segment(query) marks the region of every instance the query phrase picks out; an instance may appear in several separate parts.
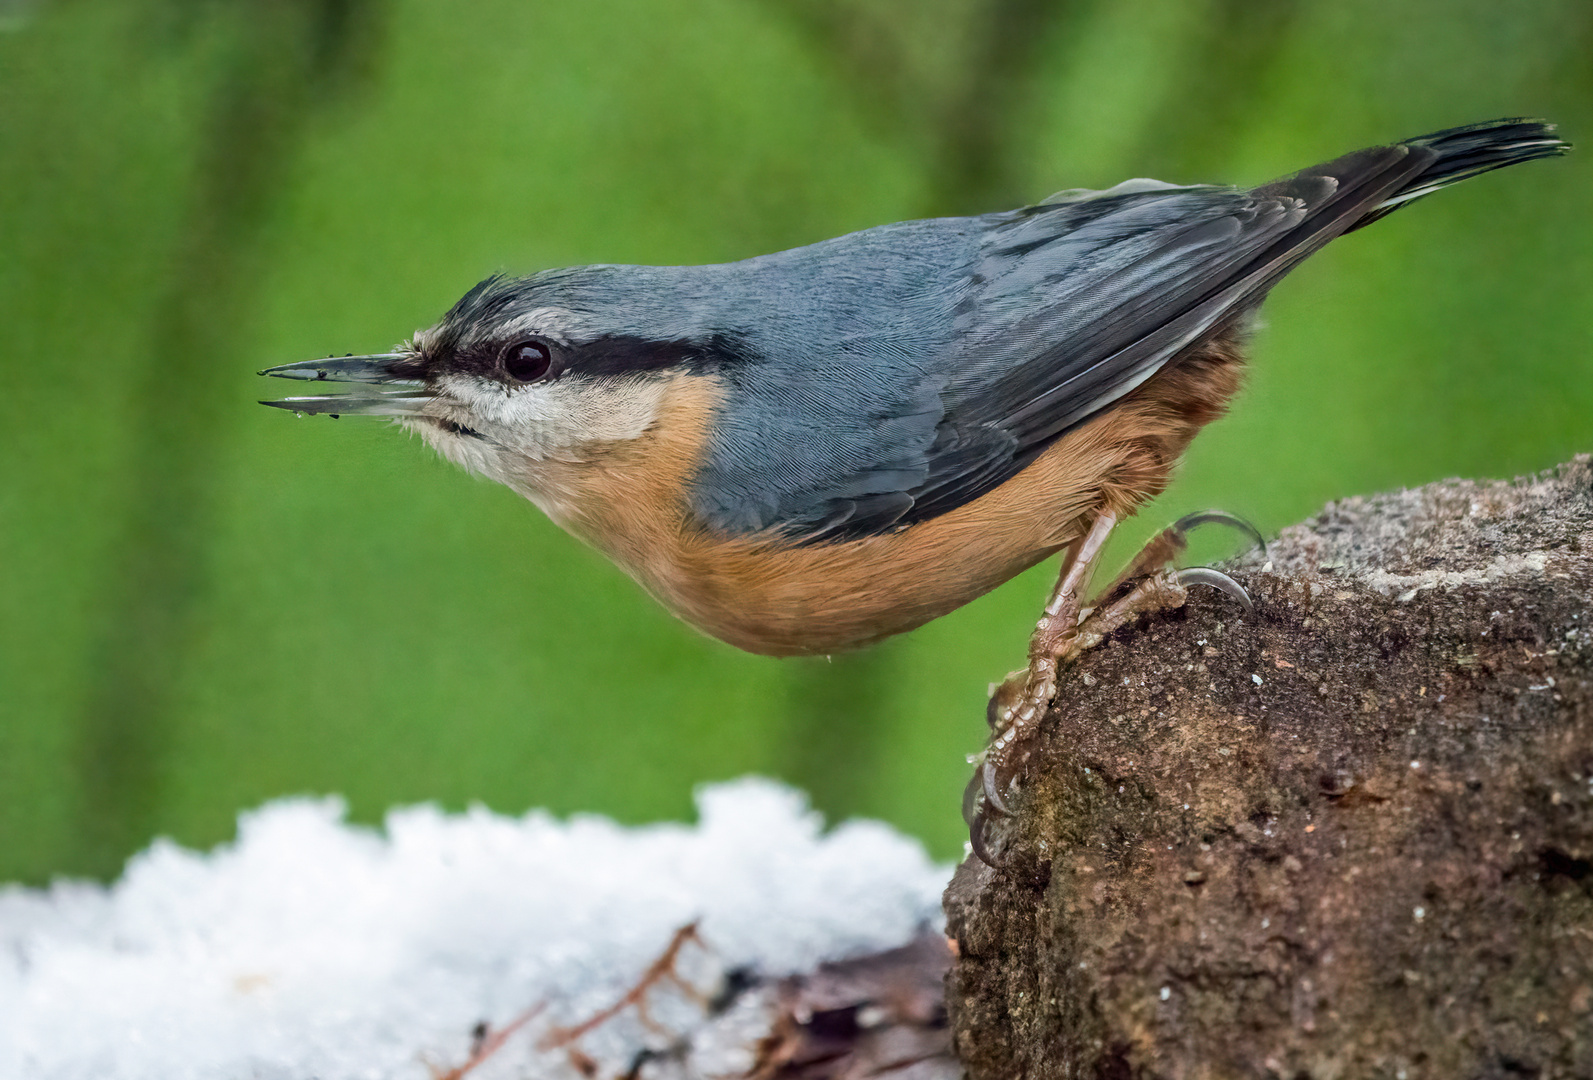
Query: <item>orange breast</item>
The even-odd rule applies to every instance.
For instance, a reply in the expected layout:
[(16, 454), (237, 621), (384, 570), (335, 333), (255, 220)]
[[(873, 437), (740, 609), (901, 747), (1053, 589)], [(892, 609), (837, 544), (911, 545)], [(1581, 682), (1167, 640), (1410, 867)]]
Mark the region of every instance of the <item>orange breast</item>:
[(1164, 487), (1175, 462), (1198, 428), (1219, 414), (1238, 382), (1238, 354), (1226, 340), (1202, 348), (1095, 419), (1058, 440), (1017, 476), (983, 496), (939, 517), (886, 534), (841, 543), (798, 546), (767, 536), (728, 538), (713, 535), (694, 523), (686, 504), (687, 485), (703, 450), (722, 389), (710, 377), (680, 376), (670, 391), (658, 423), (643, 438), (617, 445), (581, 465), (541, 463), (528, 482), (557, 488), (573, 510), (561, 524), (605, 552), (673, 612), (701, 630), (748, 651), (773, 655), (828, 653), (858, 647), (921, 625), (968, 602), (1078, 539), (1096, 514), (1109, 508), (1123, 517)]

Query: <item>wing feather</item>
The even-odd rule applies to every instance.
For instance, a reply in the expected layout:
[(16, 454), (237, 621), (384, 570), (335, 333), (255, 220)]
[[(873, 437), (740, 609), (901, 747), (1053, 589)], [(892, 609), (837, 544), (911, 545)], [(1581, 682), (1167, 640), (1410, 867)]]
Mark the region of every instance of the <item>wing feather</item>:
[(1353, 153), (1253, 190), (1132, 180), (1106, 192), (1064, 192), (1039, 206), (980, 217), (899, 223), (728, 267), (707, 305), (749, 313), (723, 324), (748, 342), (746, 363), (723, 365), (728, 405), (693, 497), (705, 521), (733, 533), (776, 531), (797, 542), (833, 542), (874, 534), (936, 517), (987, 493), (1020, 471), (1055, 440), (1121, 399), (1183, 353), (1253, 310), (1286, 272), (1334, 238), (1435, 189), (1494, 168), (1566, 151), (1541, 121), (1501, 120)]
[[(931, 458), (927, 474), (898, 525), (934, 517), (990, 490), (1019, 471), (1051, 442), (1135, 389), (1176, 355), (1256, 306), (1287, 270), (1353, 224), (1382, 194), (1418, 169), (1404, 147), (1388, 147), (1355, 155), (1250, 193), (1217, 188), (1177, 189), (1109, 196), (1113, 211), (1057, 239), (1071, 247), (1065, 272), (1047, 302), (1023, 289), (1033, 308), (1002, 326), (984, 313), (1012, 306), (1003, 286), (1012, 274), (1022, 286), (1046, 274), (1024, 266), (985, 275), (997, 294), (975, 310), (967, 353), (974, 359), (947, 388), (944, 426), (959, 431), (959, 438), (936, 440), (949, 449), (963, 443), (986, 448), (987, 458), (953, 452)], [(1048, 248), (1031, 247), (1023, 259), (1045, 261)], [(994, 429), (1006, 440), (980, 439), (975, 433)]]

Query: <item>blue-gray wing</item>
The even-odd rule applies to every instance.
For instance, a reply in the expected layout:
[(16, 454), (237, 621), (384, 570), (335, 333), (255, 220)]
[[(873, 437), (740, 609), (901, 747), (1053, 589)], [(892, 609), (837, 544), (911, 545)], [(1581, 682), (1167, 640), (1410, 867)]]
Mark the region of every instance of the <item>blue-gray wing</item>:
[(798, 325), (775, 318), (783, 333), (760, 348), (772, 361), (736, 371), (736, 400), (704, 477), (709, 517), (732, 531), (778, 530), (797, 542), (825, 542), (872, 534), (935, 517), (980, 496), (1014, 475), (1055, 439), (1130, 392), (1173, 358), (1253, 307), (1294, 264), (1352, 226), (1430, 159), (1397, 145), (1360, 152), (1253, 191), (1134, 182), (1104, 193), (1082, 193), (1018, 211), (979, 218), (912, 223), (854, 235), (811, 264), (828, 268), (793, 291), (847, 297), (839, 334), (800, 322), (827, 304), (795, 305)]
[[(959, 317), (959, 370), (943, 394), (948, 408), (930, 452), (929, 472), (899, 524), (932, 518), (981, 495), (1022, 469), (1050, 443), (1142, 384), (1172, 359), (1255, 307), (1275, 283), (1300, 261), (1354, 224), (1427, 163), (1425, 157), (1398, 146), (1365, 150), (1254, 191), (1206, 187), (1113, 192), (1052, 208), (1043, 206), (1011, 216), (988, 233), (976, 275), (983, 285)], [(1068, 227), (1048, 241), (1060, 222)]]

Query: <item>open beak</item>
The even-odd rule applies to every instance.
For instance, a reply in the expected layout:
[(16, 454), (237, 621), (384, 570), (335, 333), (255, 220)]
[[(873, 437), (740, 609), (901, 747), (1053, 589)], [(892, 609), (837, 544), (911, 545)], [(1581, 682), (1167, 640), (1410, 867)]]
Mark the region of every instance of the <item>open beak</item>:
[(399, 417), (419, 415), (434, 396), (414, 374), (402, 366), (412, 359), (404, 352), (332, 358), (288, 364), (263, 370), (259, 375), (308, 381), (389, 385), (396, 388), (389, 390), (360, 390), (347, 393), (295, 397), (259, 402), (266, 405), (306, 414), (355, 415)]

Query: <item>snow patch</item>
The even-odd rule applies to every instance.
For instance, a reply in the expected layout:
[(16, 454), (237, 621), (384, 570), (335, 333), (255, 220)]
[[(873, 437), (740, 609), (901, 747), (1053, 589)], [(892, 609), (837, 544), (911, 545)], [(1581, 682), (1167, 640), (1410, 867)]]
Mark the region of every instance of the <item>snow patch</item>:
[[(618, 1000), (684, 925), (696, 921), (707, 950), (683, 949), (684, 973), (700, 981), (739, 967), (771, 977), (810, 969), (820, 962), (901, 945), (923, 924), (940, 924), (940, 894), (951, 871), (930, 861), (920, 844), (877, 822), (850, 821), (827, 833), (801, 793), (751, 777), (698, 791), (699, 823), (625, 827), (593, 815), (559, 821), (541, 810), (510, 818), (479, 807), (454, 815), (426, 805), (393, 810), (380, 831), (347, 824), (340, 799), (286, 799), (240, 816), (237, 841), (202, 854), (162, 839), (133, 859), (113, 886), (60, 882), (47, 889), (0, 887), (0, 1077), (57, 1080), (128, 1078), (425, 1078), (468, 1057), (471, 1030), (482, 1021), (498, 1029), (533, 1004), (548, 1003), (541, 1027), (578, 1022)], [(565, 1058), (540, 1051), (530, 1030), (472, 1072), (472, 1078), (575, 1075)], [(611, 1075), (660, 1036), (631, 1016), (605, 1025), (580, 1043)], [(702, 1021), (702, 1005), (677, 992), (657, 994), (652, 1013), (672, 1027)]]

